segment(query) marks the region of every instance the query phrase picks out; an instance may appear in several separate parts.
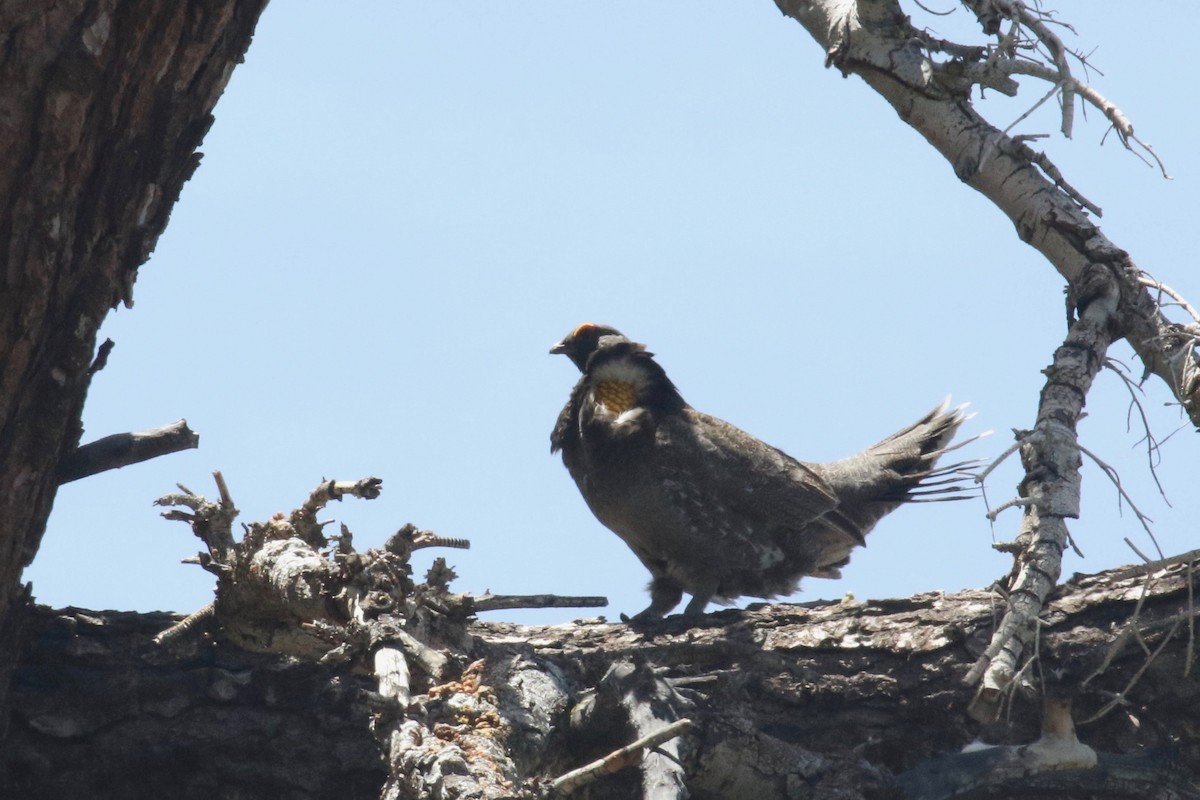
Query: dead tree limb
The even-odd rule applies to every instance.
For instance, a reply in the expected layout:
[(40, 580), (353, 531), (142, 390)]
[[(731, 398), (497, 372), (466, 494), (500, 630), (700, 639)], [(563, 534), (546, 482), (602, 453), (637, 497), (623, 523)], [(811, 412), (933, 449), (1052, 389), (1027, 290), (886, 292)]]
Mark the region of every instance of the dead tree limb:
[(981, 687), (973, 707), (981, 719), (995, 716), (1017, 670), (1018, 661), (1037, 629), (1037, 619), (1060, 576), (1062, 556), (1070, 540), (1066, 520), (1078, 518), (1081, 495), (1080, 454), (1076, 430), (1091, 383), (1103, 365), (1106, 351), (1112, 339), (1119, 296), (1118, 284), (1106, 267), (1093, 268), (1072, 292), (1078, 317), (1045, 373), (1046, 381), (1041, 394), (1035, 430), (1022, 435), (1021, 454), (1026, 476), (1017, 492), (1027, 500), (1018, 541), (1019, 553), (1010, 584), (1006, 589), (1008, 609), (988, 647), (964, 679)]
[(676, 738), (694, 725), (683, 716), (694, 705), (643, 660), (622, 658), (608, 668), (594, 692), (590, 692), (571, 710), (571, 725), (575, 738), (595, 736), (594, 730), (604, 731), (610, 737), (613, 730), (627, 730), (635, 740), (578, 769), (574, 769), (549, 783), (554, 792), (568, 794), (606, 774), (610, 774), (635, 765), (641, 767), (636, 795), (649, 800), (681, 800), (688, 796), (681, 744)]
[[(1042, 769), (1023, 755), (1039, 739), (1066, 738), (1070, 717), (1046, 713), (1043, 699), (1017, 693), (1011, 718), (982, 724), (965, 712), (973, 690), (960, 679), (988, 642), (993, 628), (992, 594), (981, 590), (889, 600), (758, 606), (709, 614), (698, 626), (664, 624), (651, 639), (618, 623), (532, 626), (468, 621), (457, 641), (422, 642), (445, 657), (445, 677), (433, 681), (413, 654), (403, 652), (411, 697), (405, 709), (400, 672), (375, 668), (367, 642), (355, 659), (327, 664), (241, 650), (214, 628), (204, 637), (181, 636), (168, 649), (152, 640), (179, 617), (34, 608), (15, 684), (12, 733), (0, 755), (0, 795), (45, 800), (70, 796), (201, 797), (237, 791), (255, 797), (376, 797), (388, 777), (369, 727), (396, 743), (410, 796), (479, 797), (480, 774), (494, 796), (541, 800), (550, 781), (637, 740), (622, 699), (642, 707), (675, 692), (688, 702), (665, 712), (650, 711), (646, 732), (659, 732), (673, 715), (695, 722), (674, 753), (692, 797), (827, 800), (954, 797), (908, 791), (957, 774), (968, 785), (1015, 788), (1010, 795), (1078, 800), (1090, 797), (1180, 799), (1200, 794), (1200, 740), (1191, 735), (1200, 713), (1200, 684), (1183, 678), (1188, 640), (1177, 621), (1189, 611), (1193, 570), (1173, 563), (1151, 574), (1077, 576), (1061, 585), (1042, 612), (1041, 667), (1055, 682), (1050, 696), (1070, 700), (1079, 742), (1097, 752), (1097, 768)], [(628, 769), (600, 776), (585, 788), (592, 800), (640, 797), (643, 773)], [(1113, 648), (1135, 611), (1144, 643), (1159, 655), (1149, 664), (1141, 646)], [(609, 690), (608, 710), (572, 726), (572, 712)], [(638, 681), (604, 683), (613, 663), (637, 664)], [(1139, 677), (1115, 711), (1081, 725), (1125, 689)], [(497, 747), (508, 760), (501, 766), (488, 762)], [(996, 757), (1017, 771), (995, 772)], [(395, 675), (380, 694), (379, 675)]]
[[(903, 121), (915, 129), (946, 158), (958, 178), (987, 197), (1013, 222), (1019, 237), (1042, 253), (1068, 284), (1077, 284), (1088, 269), (1098, 263), (1110, 267), (1121, 290), (1116, 325), (1140, 358), (1147, 372), (1162, 379), (1196, 427), (1200, 427), (1200, 327), (1169, 321), (1128, 253), (1109, 240), (1087, 215), (1083, 200), (1072, 193), (1046, 157), (989, 122), (970, 99), (973, 85), (990, 85), (1029, 70), (1016, 65), (1028, 63), (1027, 50), (1018, 54), (1011, 43), (973, 46), (940, 42), (914, 26), (897, 0), (776, 0), (782, 13), (797, 20), (825, 51), (827, 65), (862, 78), (892, 106)], [(1061, 45), (1037, 39), (1039, 28), (1028, 23), (1040, 14), (1020, 0), (970, 2), (986, 34), (999, 33), (1005, 21), (1018, 21), (1018, 35), (1032, 30), (1036, 45), (1061, 54)], [(1126, 144), (1134, 140), (1133, 127), (1115, 105), (1069, 77), (1075, 94), (1102, 109)], [(1050, 78), (1062, 91), (1065, 62), (1053, 56), (1038, 79)], [(940, 51), (953, 57), (939, 61), (936, 56)]]
[[(474, 597), (449, 593), (448, 584), (456, 575), (442, 558), (435, 559), (422, 584), (413, 581), (409, 559), (414, 550), (433, 546), (470, 547), (466, 540), (441, 537), (408, 523), (389, 539), (384, 548), (355, 552), (352, 533), (343, 525), (333, 547), (316, 515), (331, 501), (349, 496), (372, 500), (380, 495), (383, 483), (375, 477), (351, 482), (324, 480), (294, 512), (247, 525), (241, 541), (235, 541), (232, 528), (238, 512), (223, 478), (215, 473), (220, 500), (212, 502), (185, 488), (157, 502), (171, 508), (163, 516), (188, 523), (208, 549), (196, 560), (218, 578), (214, 604), (155, 637), (156, 643), (178, 646), (199, 618), (212, 619), (222, 636), (251, 651), (277, 653), (327, 665), (346, 665), (374, 676), (372, 729), (390, 769), (382, 797), (430, 797), (435, 788), (446, 797), (506, 798), (521, 780), (518, 764), (506, 749), (496, 691), (484, 681), (485, 660), (470, 660), (467, 621), (476, 608)], [(519, 599), (563, 607), (570, 601), (549, 596)]]
[(187, 449), (196, 449), (199, 445), (199, 436), (189, 428), (185, 419), (168, 425), (140, 432), (113, 434), (81, 446), (69, 454), (60, 465), (58, 474), (59, 482), (63, 484), (106, 471), (123, 467)]
[[(1060, 575), (1062, 550), (1071, 542), (1065, 520), (1078, 516), (1080, 451), (1075, 431), (1087, 391), (1112, 339), (1125, 337), (1142, 361), (1147, 374), (1159, 375), (1195, 426), (1200, 427), (1200, 328), (1191, 320), (1176, 324), (1164, 314), (1163, 291), (1137, 267), (1127, 253), (1108, 240), (1087, 214), (1100, 209), (1068, 184), (1047, 157), (985, 120), (971, 100), (974, 85), (998, 86), (1015, 95), (1018, 74), (1047, 81), (1063, 100), (1062, 131), (1070, 136), (1075, 96), (1101, 109), (1127, 147), (1137, 144), (1157, 161), (1155, 153), (1133, 134), (1133, 126), (1116, 105), (1072, 76), (1064, 46), (1049, 27), (1047, 14), (1021, 0), (980, 0), (967, 3), (988, 35), (1002, 34), (998, 44), (974, 47), (934, 40), (913, 26), (897, 0), (776, 0), (783, 13), (796, 19), (825, 50), (827, 65), (862, 78), (947, 159), (959, 179), (988, 197), (1012, 220), (1021, 239), (1038, 249), (1065, 279), (1078, 315), (1047, 374), (1034, 430), (1022, 436), (1021, 447), (1026, 474), (1016, 498), (1000, 508), (1019, 505), (1026, 510), (1014, 550), (1015, 562), (1006, 598), (1009, 609), (991, 641), (965, 678), (981, 687), (973, 707), (975, 714), (993, 717), (1018, 673), (1019, 660), (1033, 639), (1044, 604)], [(1190, 309), (1181, 298), (1167, 295), (1176, 305)]]
[(599, 596), (522, 595), (493, 595), (489, 593), (472, 598), (475, 612), (512, 609), (605, 607), (609, 604), (607, 598)]
[[(554, 780), (549, 786), (553, 791), (562, 794), (568, 794), (606, 774), (610, 774), (642, 761), (645, 751), (655, 748), (688, 731), (694, 724), (690, 719), (682, 719), (665, 726), (596, 761), (568, 773)], [(680, 785), (676, 790), (675, 797), (686, 796), (679, 793)], [(651, 797), (650, 793), (643, 793), (647, 797)]]

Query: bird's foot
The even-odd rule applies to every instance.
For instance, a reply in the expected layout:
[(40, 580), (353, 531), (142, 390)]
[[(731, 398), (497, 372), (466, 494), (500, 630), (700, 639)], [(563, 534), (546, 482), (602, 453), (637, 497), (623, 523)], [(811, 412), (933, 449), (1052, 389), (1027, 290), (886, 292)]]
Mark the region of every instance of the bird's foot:
[(651, 606), (632, 616), (622, 613), (620, 615), (621, 621), (632, 628), (642, 630), (654, 627), (662, 622), (664, 618), (665, 614)]
[(651, 581), (649, 588), (651, 597), (651, 602), (649, 606), (631, 617), (621, 614), (620, 619), (633, 627), (645, 628), (661, 621), (664, 616), (677, 606), (682, 597), (682, 589), (667, 577), (655, 576)]

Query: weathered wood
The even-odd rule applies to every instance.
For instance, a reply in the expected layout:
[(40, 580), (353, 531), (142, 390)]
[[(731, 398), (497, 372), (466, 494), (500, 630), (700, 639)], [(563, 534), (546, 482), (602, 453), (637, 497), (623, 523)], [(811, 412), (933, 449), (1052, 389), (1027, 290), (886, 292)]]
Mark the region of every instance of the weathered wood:
[(386, 774), (366, 722), (365, 691), (372, 686), (365, 679), (303, 662), (253, 653), (197, 637), (165, 648), (154, 644), (153, 636), (179, 618), (165, 613), (138, 614), (34, 607), (27, 621), (28, 636), (12, 686), (14, 718), (3, 753), (0, 797), (33, 800), (86, 797), (105, 798), (351, 798), (377, 797)]
[[(696, 726), (679, 741), (683, 772), (692, 798), (904, 798), (898, 778), (981, 738), (991, 744), (1028, 745), (1039, 738), (1040, 690), (1022, 680), (1011, 717), (983, 726), (966, 713), (972, 690), (960, 680), (989, 639), (1000, 603), (986, 591), (879, 601), (759, 606), (709, 615), (695, 628), (670, 618), (651, 635), (596, 620), (541, 627), (473, 622), (461, 655), (484, 662), (448, 684), (414, 672), (412, 690), (431, 718), (444, 719), (443, 741), (500, 742), (524, 778), (510, 789), (513, 797), (534, 797), (553, 779), (636, 740), (626, 719), (571, 725), (572, 709), (583, 708), (616, 659), (644, 665), (691, 703), (686, 713)], [(340, 667), (306, 666), (284, 658), (244, 653), (223, 640), (190, 639), (163, 649), (151, 641), (175, 617), (36, 608), (15, 684), (12, 734), (3, 755), (0, 796), (60, 797), (68, 784), (74, 794), (130, 797), (199, 797), (216, 786), (250, 797), (323, 797), (376, 798), (384, 779), (376, 742), (367, 734), (374, 684)], [(1079, 741), (1099, 752), (1102, 764), (1128, 764), (1127, 781), (1141, 762), (1109, 757), (1150, 755), (1170, 774), (1172, 791), (1200, 791), (1200, 684), (1188, 667), (1189, 565), (1178, 563), (1148, 576), (1118, 571), (1074, 579), (1059, 590), (1044, 614), (1036, 661), (1025, 673), (1059, 695), (1071, 695)], [(629, 768), (585, 787), (589, 798), (637, 797), (640, 771)], [(1080, 722), (1110, 702), (1142, 671), (1119, 705), (1095, 722)], [(1033, 775), (1027, 786), (1048, 785), (1066, 799), (1073, 796), (1045, 775)], [(418, 715), (407, 722), (415, 744), (428, 741)], [(1104, 776), (1082, 773), (1080, 786), (1103, 788)], [(1151, 650), (1164, 646), (1148, 667), (1145, 653), (1134, 630)], [(422, 784), (411, 781), (402, 796), (421, 796)], [(466, 781), (444, 797), (470, 797)]]
[(60, 484), (77, 480), (108, 470), (116, 469), (186, 449), (196, 449), (199, 445), (199, 436), (189, 428), (185, 419), (147, 431), (113, 434), (81, 446), (66, 456), (60, 464), (58, 476)]

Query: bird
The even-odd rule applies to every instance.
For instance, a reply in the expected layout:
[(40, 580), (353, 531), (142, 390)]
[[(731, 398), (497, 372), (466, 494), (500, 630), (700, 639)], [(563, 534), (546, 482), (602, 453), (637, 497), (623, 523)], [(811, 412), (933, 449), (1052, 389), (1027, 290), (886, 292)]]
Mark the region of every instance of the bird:
[(815, 463), (798, 460), (729, 423), (690, 407), (647, 347), (608, 325), (582, 323), (549, 349), (551, 354), (565, 354), (581, 373), (551, 433), (551, 453), (558, 453), (595, 518), (621, 538), (650, 572), (650, 605), (625, 621), (643, 625), (661, 619), (677, 607), (685, 592), (691, 596), (683, 617), (696, 620), (713, 600), (726, 605), (743, 595), (767, 599), (794, 594), (802, 577), (838, 578), (853, 551), (880, 519), (904, 503), (963, 498), (969, 461), (938, 468), (938, 458), (968, 442), (949, 444), (968, 415), (964, 405), (950, 410), (948, 399), (928, 414), (865, 450), (836, 462)]

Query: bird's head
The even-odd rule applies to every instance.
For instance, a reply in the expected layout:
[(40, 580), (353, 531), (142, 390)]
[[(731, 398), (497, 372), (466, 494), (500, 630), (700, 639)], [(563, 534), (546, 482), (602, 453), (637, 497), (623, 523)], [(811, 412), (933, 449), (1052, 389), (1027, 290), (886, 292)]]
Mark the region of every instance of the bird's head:
[(597, 402), (617, 414), (642, 405), (660, 411), (676, 411), (685, 405), (673, 384), (645, 346), (631, 340), (611, 326), (583, 323), (551, 348), (550, 354), (566, 354), (584, 375), (582, 381), (591, 387), (592, 395)]
[(549, 351), (552, 354), (564, 354), (574, 363), (581, 372), (585, 371), (588, 360), (598, 349), (620, 343), (633, 343), (616, 329), (610, 326), (591, 323), (584, 323), (572, 331), (560, 341), (554, 344)]

